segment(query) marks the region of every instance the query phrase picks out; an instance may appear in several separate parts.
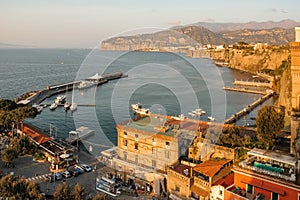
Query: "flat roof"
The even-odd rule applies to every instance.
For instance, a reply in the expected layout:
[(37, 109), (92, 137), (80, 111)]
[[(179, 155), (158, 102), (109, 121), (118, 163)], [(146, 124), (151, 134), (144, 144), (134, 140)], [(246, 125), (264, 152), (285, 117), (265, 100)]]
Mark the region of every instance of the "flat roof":
[[(178, 134), (180, 130), (191, 131), (197, 131), (199, 124), (199, 122), (191, 122), (191, 121), (187, 119), (181, 120), (177, 120), (171, 117), (165, 116), (159, 116), (153, 115), (155, 116), (150, 115), (152, 116), (147, 116), (142, 118), (135, 121), (128, 121), (127, 123), (119, 124), (126, 127), (144, 131), (168, 136), (172, 137), (176, 137)], [(179, 130), (173, 128), (169, 128), (173, 125), (176, 126), (180, 126)], [(169, 127), (165, 132), (160, 131), (164, 128), (163, 127), (167, 128)]]
[(259, 157), (267, 159), (270, 159), (281, 163), (285, 163), (291, 165), (295, 165), (297, 161), (297, 158), (293, 157), (289, 155), (285, 155), (285, 154), (273, 151), (260, 149), (256, 148), (255, 148), (251, 150), (246, 154)]

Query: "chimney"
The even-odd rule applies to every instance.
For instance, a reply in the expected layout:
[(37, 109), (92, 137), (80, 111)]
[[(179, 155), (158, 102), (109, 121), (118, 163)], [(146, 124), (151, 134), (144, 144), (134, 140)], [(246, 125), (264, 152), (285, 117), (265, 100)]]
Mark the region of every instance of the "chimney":
[(295, 40), (296, 42), (300, 42), (300, 27), (295, 27)]

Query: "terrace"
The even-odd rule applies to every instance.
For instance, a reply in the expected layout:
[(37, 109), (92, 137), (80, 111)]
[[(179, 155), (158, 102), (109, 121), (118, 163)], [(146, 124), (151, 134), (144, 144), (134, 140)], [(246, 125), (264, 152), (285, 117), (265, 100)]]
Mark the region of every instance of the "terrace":
[(263, 174), (271, 176), (282, 179), (288, 181), (295, 182), (296, 180), (296, 167), (297, 159), (291, 156), (282, 154), (282, 153), (272, 151), (257, 149), (255, 148), (247, 153), (249, 158), (239, 163), (239, 166), (245, 169), (247, 169)]

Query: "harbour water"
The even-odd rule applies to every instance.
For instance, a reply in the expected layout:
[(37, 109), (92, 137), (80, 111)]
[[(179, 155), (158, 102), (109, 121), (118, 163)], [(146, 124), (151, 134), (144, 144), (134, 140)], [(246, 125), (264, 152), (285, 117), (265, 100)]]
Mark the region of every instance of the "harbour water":
[[(1, 97), (12, 99), (28, 91), (42, 89), (49, 85), (60, 83), (92, 76), (97, 72), (100, 74), (121, 71), (129, 77), (111, 81), (96, 88), (91, 88), (84, 90), (76, 90), (74, 96), (75, 103), (96, 104), (96, 107), (80, 107), (73, 113), (64, 111), (63, 107), (58, 107), (54, 112), (46, 108), (35, 118), (27, 121), (49, 132), (50, 122), (54, 128), (52, 133), (62, 138), (67, 137), (69, 131), (82, 126), (86, 126), (96, 131), (95, 138), (84, 142), (86, 147), (108, 147), (116, 144), (117, 135), (115, 127), (116, 123), (128, 119), (132, 116), (130, 112), (130, 104), (140, 102), (145, 106), (151, 108), (151, 112), (170, 115), (178, 115), (182, 113), (187, 116), (187, 112), (200, 107), (206, 111), (206, 115), (199, 118), (207, 121), (207, 116), (213, 116), (220, 122), (262, 96), (262, 95), (224, 91), (223, 86), (231, 86), (234, 79), (244, 79), (252, 78), (249, 74), (227, 68), (215, 66), (211, 60), (185, 57), (186, 56), (170, 53), (146, 52), (105, 52), (97, 50), (59, 49), (0, 49), (0, 71)], [(255, 117), (259, 106), (247, 116), (236, 123), (240, 125), (246, 125), (255, 123), (249, 118)], [(44, 102), (51, 103), (55, 97), (51, 97)], [(68, 98), (71, 102), (72, 92), (67, 92)], [(274, 100), (270, 99), (264, 104), (270, 104)]]

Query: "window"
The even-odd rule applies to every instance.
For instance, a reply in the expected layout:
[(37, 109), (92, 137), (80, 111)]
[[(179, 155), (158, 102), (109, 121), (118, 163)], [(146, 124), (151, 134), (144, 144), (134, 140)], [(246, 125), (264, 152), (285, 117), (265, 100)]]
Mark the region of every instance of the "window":
[[(279, 200), (279, 194), (274, 192), (272, 192), (271, 199), (272, 200)], [(298, 197), (298, 199), (299, 199), (299, 198)]]
[(135, 139), (137, 142), (139, 137), (138, 134), (135, 134)]
[(138, 155), (135, 155), (135, 163), (138, 163)]
[(128, 141), (126, 140), (124, 140), (124, 146), (127, 147)]
[(223, 191), (221, 190), (219, 190), (219, 195), (222, 196), (223, 195)]
[(170, 152), (168, 150), (165, 152), (165, 156), (168, 160), (170, 156)]
[(180, 187), (176, 185), (175, 186), (175, 191), (180, 192)]
[(170, 147), (170, 142), (166, 142), (166, 149), (169, 149)]
[(138, 150), (138, 143), (136, 142), (134, 146), (135, 146), (135, 150)]
[(124, 132), (124, 138), (128, 137), (127, 136), (127, 132), (125, 130)]
[(156, 168), (156, 160), (152, 160), (152, 167), (155, 168)]
[(152, 154), (155, 155), (156, 155), (156, 148), (154, 146), (152, 149)]
[(254, 186), (249, 184), (247, 184), (247, 193), (253, 194), (254, 190)]
[(153, 138), (152, 140), (153, 146), (156, 146), (156, 138)]
[(124, 159), (125, 160), (127, 160), (127, 153), (125, 152), (123, 153)]

